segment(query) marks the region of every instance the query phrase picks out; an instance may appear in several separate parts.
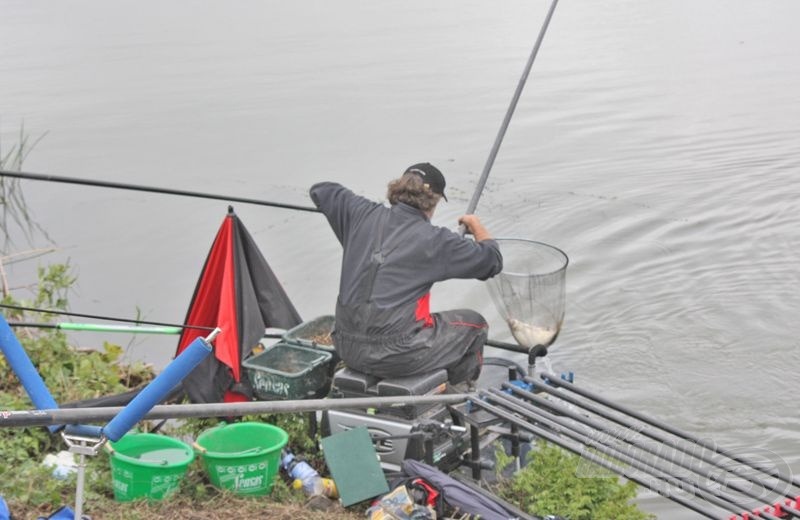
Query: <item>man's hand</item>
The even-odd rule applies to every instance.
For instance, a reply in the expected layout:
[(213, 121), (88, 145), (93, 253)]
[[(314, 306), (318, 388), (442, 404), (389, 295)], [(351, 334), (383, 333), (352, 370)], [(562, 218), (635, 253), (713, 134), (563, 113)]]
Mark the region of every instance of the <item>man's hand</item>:
[(459, 224), (464, 225), (467, 233), (472, 234), (477, 242), (489, 239), (491, 239), (491, 236), (475, 214), (471, 214), (461, 216), (458, 220)]

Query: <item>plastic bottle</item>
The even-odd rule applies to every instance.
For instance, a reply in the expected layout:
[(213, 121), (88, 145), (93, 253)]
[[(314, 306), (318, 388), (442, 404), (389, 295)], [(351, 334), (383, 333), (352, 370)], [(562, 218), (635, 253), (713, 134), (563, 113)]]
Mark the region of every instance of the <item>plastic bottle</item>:
[(282, 460), (282, 466), (293, 480), (293, 487), (296, 489), (302, 489), (308, 496), (322, 495), (332, 498), (338, 498), (338, 493), (334, 481), (331, 479), (321, 477), (317, 471), (306, 462), (298, 459), (292, 453), (286, 453)]
[(42, 464), (53, 468), (52, 475), (58, 479), (65, 479), (77, 470), (77, 466), (72, 452), (66, 451), (60, 451), (57, 455), (49, 454), (45, 457)]

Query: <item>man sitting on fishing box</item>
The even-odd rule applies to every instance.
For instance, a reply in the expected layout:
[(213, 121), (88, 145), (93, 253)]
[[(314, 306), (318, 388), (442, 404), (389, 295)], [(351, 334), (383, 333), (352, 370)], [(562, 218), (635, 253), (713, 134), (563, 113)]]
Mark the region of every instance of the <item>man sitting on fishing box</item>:
[(483, 365), (483, 349), (488, 333), (488, 323), (478, 312), (465, 309), (431, 313), (429, 309), (431, 286), (436, 282), (452, 279), (487, 279), (501, 272), (503, 260), (497, 243), (475, 215), (462, 215), (458, 220), (475, 239), (468, 238), (448, 229), (432, 225), (430, 220), (440, 199), (446, 200), (444, 175), (429, 162), (411, 165), (399, 178), (389, 182), (387, 195), (391, 208), (361, 197), (337, 183), (327, 182), (315, 184), (310, 191), (311, 199), (325, 215), (344, 249), (333, 337), (336, 351), (348, 367), (380, 378), (410, 376), (446, 368), (450, 384), (476, 381)]

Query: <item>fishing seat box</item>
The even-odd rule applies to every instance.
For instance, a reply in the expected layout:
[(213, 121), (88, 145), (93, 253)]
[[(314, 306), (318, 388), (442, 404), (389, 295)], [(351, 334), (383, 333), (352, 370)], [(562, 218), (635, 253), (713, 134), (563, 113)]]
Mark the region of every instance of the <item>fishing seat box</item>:
[[(443, 369), (418, 375), (393, 378), (381, 378), (356, 371), (347, 366), (337, 371), (334, 375), (332, 384), (334, 395), (341, 398), (411, 396), (434, 395), (444, 393), (447, 381), (447, 372)], [(411, 419), (434, 407), (437, 403), (411, 404), (400, 407), (378, 407), (378, 411)]]

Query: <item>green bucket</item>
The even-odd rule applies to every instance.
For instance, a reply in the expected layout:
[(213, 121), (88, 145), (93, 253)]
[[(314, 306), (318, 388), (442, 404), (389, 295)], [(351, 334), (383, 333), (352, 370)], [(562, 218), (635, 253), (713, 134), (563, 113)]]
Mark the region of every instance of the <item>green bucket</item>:
[(198, 436), (195, 447), (200, 453), (206, 470), (213, 485), (219, 488), (229, 490), (240, 495), (266, 495), (270, 493), (280, 465), (281, 451), (288, 441), (288, 434), (282, 429), (274, 425), (254, 422), (241, 422), (221, 425), (204, 431)]
[(106, 447), (110, 455), (113, 491), (116, 500), (122, 502), (143, 498), (155, 501), (167, 498), (176, 493), (190, 463), (194, 460), (195, 456), (191, 446), (179, 440), (161, 435), (146, 433), (131, 433), (125, 435), (118, 441)]

